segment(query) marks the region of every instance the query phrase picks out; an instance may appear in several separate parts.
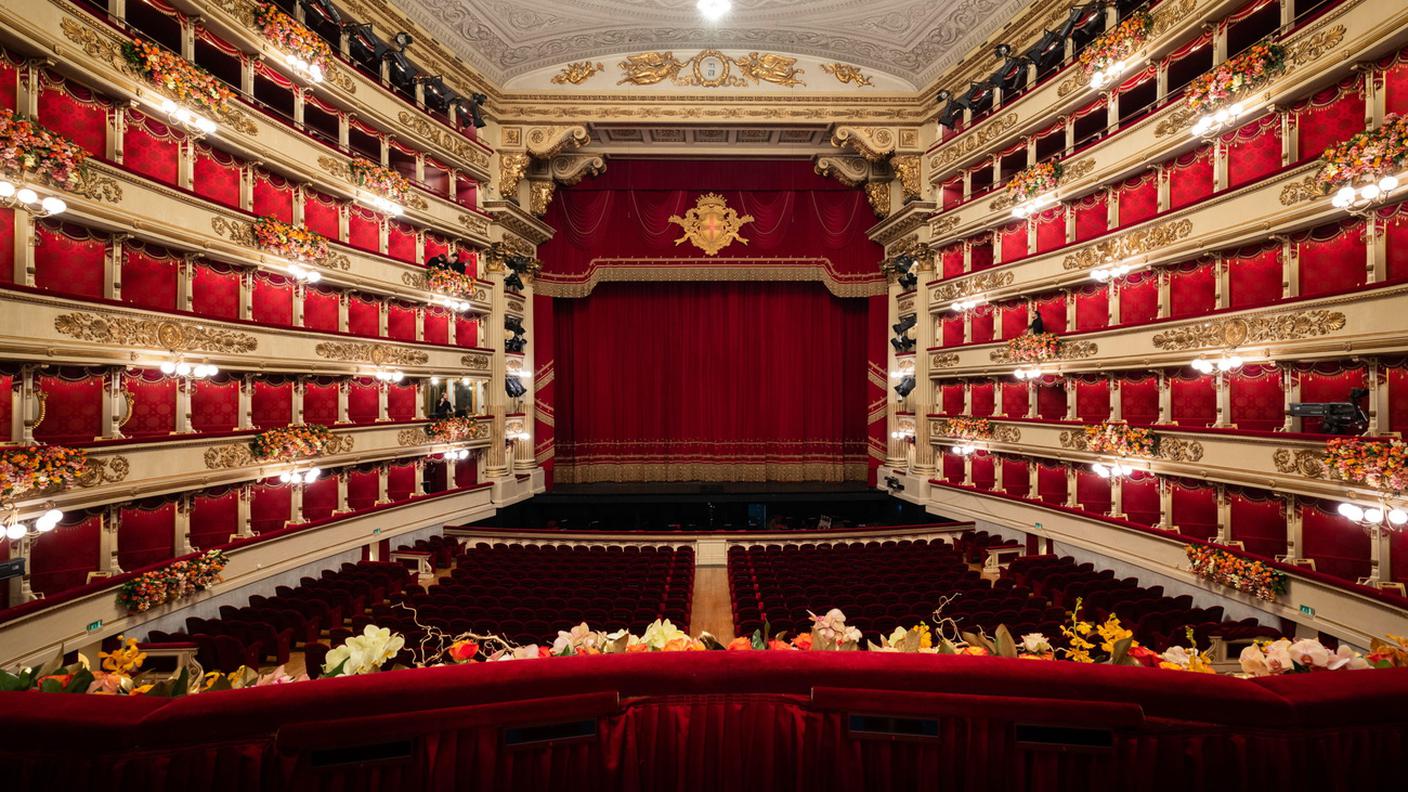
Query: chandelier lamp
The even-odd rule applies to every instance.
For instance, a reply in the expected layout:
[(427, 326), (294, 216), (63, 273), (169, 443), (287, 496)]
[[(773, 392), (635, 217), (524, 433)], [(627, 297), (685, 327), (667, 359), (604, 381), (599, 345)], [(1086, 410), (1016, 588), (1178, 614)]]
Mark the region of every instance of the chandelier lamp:
[(1131, 262), (1122, 262), (1117, 264), (1091, 269), (1090, 277), (1097, 282), (1105, 283), (1123, 277), (1136, 270), (1142, 266)]
[(1344, 185), (1333, 194), (1332, 205), (1336, 208), (1349, 211), (1356, 214), (1363, 214), (1383, 203), (1404, 183), (1404, 174), (1389, 174), (1360, 186)]
[(1386, 529), (1393, 532), (1402, 532), (1408, 524), (1408, 510), (1382, 502), (1377, 505), (1367, 507), (1352, 503), (1344, 502), (1338, 505), (1337, 512), (1347, 519), (1360, 525), (1366, 532), (1371, 534), (1380, 529)]
[(311, 284), (319, 282), (322, 278), (319, 272), (303, 267), (297, 264), (290, 264), (287, 269), (289, 275), (297, 281), (301, 283)]
[[(449, 383), (454, 383), (457, 378), (461, 385), (469, 386), (472, 382), (470, 377), (464, 376), (466, 377), (450, 377), (445, 380)], [(431, 385), (440, 385), (442, 381), (441, 376), (431, 376), (430, 381)]]
[(984, 304), (988, 301), (981, 295), (976, 295), (955, 301), (950, 307), (953, 311), (961, 313), (971, 310)]
[(970, 443), (965, 443), (952, 446), (952, 452), (960, 456), (967, 456), (975, 454), (980, 449), (977, 445)]
[(908, 442), (913, 442), (915, 439), (915, 430), (911, 428), (901, 428), (894, 431), (892, 431), (890, 435), (892, 439)]
[(1214, 136), (1235, 124), (1238, 118), (1248, 112), (1249, 108), (1238, 102), (1200, 116), (1191, 129), (1191, 134), (1195, 137), (1206, 138)]
[(1034, 380), (1043, 376), (1045, 372), (1038, 366), (1027, 366), (1016, 369), (1013, 373), (1015, 378), (1019, 380)]
[(219, 368), (212, 364), (192, 364), (177, 357), (177, 360), (161, 362), (159, 369), (164, 375), (195, 379), (206, 379), (219, 373)]
[(284, 54), (285, 62), (294, 73), (306, 81), (315, 84), (323, 82), (324, 78), (324, 73), (322, 68), (319, 64), (310, 62), (299, 56), (291, 53)]
[(3, 525), (3, 537), (10, 540), (19, 540), (29, 535), (35, 535), (50, 532), (57, 526), (64, 516), (63, 512), (56, 508), (49, 508), (44, 513), (34, 520), (32, 524), (19, 520), (17, 510), (12, 508)]
[(460, 461), (468, 459), (471, 451), (467, 448), (460, 448), (458, 449), (450, 449), (440, 453), (440, 459), (447, 461)]
[(303, 470), (296, 469), (289, 471), (282, 472), (279, 476), (280, 482), (287, 484), (297, 484), (304, 485), (311, 484), (318, 480), (322, 473), (320, 468), (314, 467), (314, 468)]
[(214, 135), (218, 130), (218, 124), (214, 121), (191, 110), (169, 99), (163, 99), (157, 108), (175, 125), (194, 135), (199, 136)]
[(1092, 470), (1103, 479), (1121, 479), (1129, 477), (1135, 472), (1135, 468), (1119, 460), (1111, 462), (1096, 462), (1091, 465)]
[(22, 208), (38, 217), (47, 217), (57, 215), (66, 211), (67, 205), (65, 201), (55, 196), (45, 196), (26, 186), (18, 185), (6, 179), (0, 179), (0, 204), (7, 208)]
[(1197, 372), (1204, 374), (1211, 374), (1215, 372), (1229, 372), (1239, 370), (1245, 363), (1244, 359), (1235, 355), (1224, 355), (1214, 359), (1199, 357), (1190, 364)]
[(401, 216), (404, 212), (404, 207), (380, 195), (365, 191), (358, 191), (358, 200), (375, 211), (395, 217)]
[(398, 383), (404, 380), (406, 374), (400, 370), (390, 369), (379, 369), (374, 372), (374, 376), (378, 381), (390, 383)]
[(443, 295), (434, 295), (428, 302), (430, 305), (442, 307), (457, 313), (464, 313), (470, 310), (472, 305), (467, 301), (457, 299)]
[(1036, 196), (1014, 206), (1011, 211), (1011, 216), (1018, 219), (1025, 219), (1058, 202), (1057, 194), (1053, 191)]

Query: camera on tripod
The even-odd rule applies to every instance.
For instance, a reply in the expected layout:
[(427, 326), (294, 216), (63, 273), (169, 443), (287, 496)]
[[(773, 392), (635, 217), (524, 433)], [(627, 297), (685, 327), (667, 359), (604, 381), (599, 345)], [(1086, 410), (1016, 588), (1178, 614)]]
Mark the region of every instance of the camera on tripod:
[(1293, 417), (1321, 419), (1321, 431), (1326, 434), (1341, 435), (1357, 435), (1365, 433), (1369, 426), (1367, 413), (1361, 408), (1360, 403), (1369, 393), (1368, 388), (1355, 388), (1350, 390), (1348, 402), (1301, 403), (1291, 403), (1288, 413)]

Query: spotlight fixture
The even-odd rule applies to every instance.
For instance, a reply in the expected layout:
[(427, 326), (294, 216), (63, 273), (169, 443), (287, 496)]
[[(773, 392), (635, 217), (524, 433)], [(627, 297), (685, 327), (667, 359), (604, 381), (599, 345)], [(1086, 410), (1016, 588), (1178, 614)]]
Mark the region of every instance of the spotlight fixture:
[(384, 54), (389, 48), (380, 38), (376, 36), (370, 23), (345, 24), (342, 29), (348, 33), (349, 49), (349, 54), (352, 59), (366, 68), (375, 71)]
[(321, 22), (341, 26), (342, 22), (341, 14), (329, 0), (300, 0), (299, 4), (305, 9), (305, 20), (311, 23), (317, 21), (309, 18), (310, 14), (318, 18)]
[(1067, 20), (1060, 29), (1059, 34), (1063, 39), (1077, 33), (1087, 33), (1092, 26), (1098, 21), (1102, 11), (1102, 2), (1092, 2), (1084, 5), (1075, 7), (1070, 10)]
[(696, 4), (696, 8), (705, 19), (711, 22), (716, 22), (726, 15), (732, 8), (732, 4), (731, 0), (698, 0)]
[(1004, 59), (1009, 57), (1013, 51), (1013, 49), (1009, 44), (1003, 43), (997, 45), (994, 49), (994, 56), (999, 59)]
[(936, 102), (949, 102), (952, 98), (952, 92), (947, 89), (942, 89), (936, 94)]
[(527, 393), (527, 388), (516, 378), (505, 378), (505, 390), (507, 395), (511, 398), (519, 398)]
[(484, 93), (472, 93), (468, 105), (468, 111), (475, 128), (483, 128), (486, 124), (482, 114), (482, 106), (487, 101), (487, 97)]
[(525, 287), (520, 275), (516, 272), (511, 272), (504, 280), (505, 288), (517, 291), (522, 291)]
[(1044, 69), (1057, 63), (1064, 56), (1064, 37), (1053, 31), (1045, 31), (1041, 39), (1026, 51), (1025, 56), (1037, 65), (1038, 69)]
[(899, 383), (894, 386), (894, 390), (901, 399), (906, 398), (914, 389), (918, 385), (913, 375), (907, 375), (901, 379)]
[(397, 33), (393, 39), (393, 43), (398, 52), (403, 52), (414, 43), (413, 36), (403, 31)]
[(18, 185), (6, 179), (0, 179), (0, 205), (9, 208), (22, 208), (37, 217), (47, 217), (57, 215), (66, 211), (67, 205), (65, 201), (55, 196), (44, 196), (29, 187)]

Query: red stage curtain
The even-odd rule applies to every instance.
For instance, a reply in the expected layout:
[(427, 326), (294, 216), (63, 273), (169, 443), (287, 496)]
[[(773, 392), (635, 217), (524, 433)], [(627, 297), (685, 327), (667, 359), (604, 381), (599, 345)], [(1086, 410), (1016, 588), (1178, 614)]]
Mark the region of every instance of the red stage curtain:
[(203, 262), (194, 267), (192, 289), (192, 304), (194, 312), (202, 316), (217, 319), (239, 319), (240, 287), (240, 273), (225, 266)]
[(1157, 377), (1149, 376), (1137, 379), (1129, 377), (1120, 378), (1120, 399), (1122, 419), (1133, 425), (1147, 425), (1155, 423), (1158, 418), (1159, 390)]
[(971, 320), (970, 325), (970, 335), (972, 343), (978, 344), (992, 342), (995, 337), (995, 328), (996, 310), (990, 305), (982, 305), (970, 311)]
[(1206, 145), (1171, 160), (1165, 166), (1169, 174), (1170, 210), (1176, 210), (1188, 206), (1212, 195), (1214, 183), (1213, 162), (1213, 149), (1211, 145)]
[(99, 568), (101, 520), (98, 515), (79, 514), (67, 517), (53, 531), (41, 535), (34, 541), (28, 561), (31, 572), (31, 586), (36, 593), (50, 595), (81, 586), (86, 582), (87, 574)]
[(275, 483), (269, 484), (257, 483), (251, 486), (250, 521), (252, 530), (256, 532), (275, 531), (285, 527), (292, 515), (292, 487)]
[(311, 379), (304, 382), (304, 422), (311, 424), (333, 425), (337, 421), (338, 385), (332, 382), (320, 383)]
[(101, 299), (105, 295), (104, 264), (107, 247), (107, 237), (79, 226), (41, 221), (36, 224), (36, 246), (34, 251), (35, 283), (37, 287), (65, 295)]
[(1216, 490), (1212, 487), (1189, 484), (1177, 480), (1171, 482), (1172, 496), (1172, 521), (1182, 534), (1198, 538), (1207, 539), (1216, 535), (1218, 526), (1217, 517)]
[(1003, 457), (1001, 461), (1003, 476), (1003, 490), (1007, 493), (1016, 497), (1028, 497), (1030, 493), (1030, 482), (1028, 468), (1028, 464), (1025, 460)]
[(178, 182), (180, 150), (187, 137), (178, 130), (172, 128), (134, 108), (127, 108), (123, 139), (123, 164), (132, 171), (157, 181), (172, 185)]
[(1158, 524), (1161, 516), (1161, 510), (1157, 476), (1141, 472), (1122, 481), (1122, 509), (1127, 520), (1141, 524), (1151, 526)]
[(449, 343), (448, 331), (450, 318), (449, 312), (438, 308), (426, 308), (423, 313), (422, 324), (422, 335), (424, 343), (445, 345)]
[(1229, 492), (1230, 522), (1230, 535), (1232, 539), (1243, 542), (1248, 552), (1270, 557), (1286, 553), (1287, 531), (1283, 501), (1273, 494), (1260, 492), (1253, 493), (1234, 490)]
[(415, 464), (392, 464), (388, 467), (388, 476), (387, 485), (388, 499), (393, 502), (402, 502), (410, 499), (414, 492)]
[(1028, 241), (1028, 223), (1024, 220), (1003, 225), (998, 231), (1000, 242), (1001, 258), (1004, 263), (1011, 262), (1027, 256), (1029, 252)]
[(1027, 301), (1021, 301), (998, 306), (998, 309), (1001, 313), (1001, 336), (999, 340), (1006, 340), (1024, 334), (1030, 323)]
[(1100, 190), (1071, 203), (1075, 218), (1075, 242), (1083, 242), (1106, 233), (1109, 229), (1108, 212), (1107, 207), (1108, 195), (1106, 191)]
[(745, 476), (758, 480), (843, 480), (861, 477), (865, 442), (865, 378), (846, 376), (845, 371), (864, 371), (866, 302), (834, 298), (821, 285), (789, 283), (603, 284), (586, 299), (554, 301), (555, 347), (557, 351), (557, 477), (570, 467), (577, 480), (692, 480), (700, 477)]
[(1081, 288), (1075, 292), (1075, 331), (1095, 330), (1106, 328), (1109, 323), (1109, 286), (1102, 284), (1093, 284)]
[(274, 383), (260, 378), (253, 382), (253, 390), (251, 398), (252, 420), (255, 428), (262, 430), (287, 426), (292, 422), (293, 408), (293, 384), (292, 380)]
[(1229, 304), (1230, 308), (1242, 308), (1266, 305), (1278, 302), (1282, 298), (1283, 268), (1281, 243), (1273, 243), (1266, 246), (1244, 250), (1226, 259), (1225, 264), (1228, 268)]
[(377, 381), (365, 378), (350, 380), (348, 387), (348, 410), (349, 420), (354, 423), (363, 424), (375, 422), (379, 415), (379, 390)]
[(370, 508), (378, 498), (379, 486), (379, 473), (374, 469), (365, 471), (355, 470), (348, 472), (348, 503), (350, 509), (355, 510)]
[(1171, 399), (1171, 419), (1181, 426), (1198, 427), (1210, 426), (1216, 419), (1216, 393), (1214, 377), (1193, 374), (1188, 376), (1177, 375), (1170, 377)]
[(1036, 217), (1036, 252), (1043, 253), (1062, 247), (1066, 244), (1066, 216), (1067, 208), (1063, 205), (1059, 205), (1039, 213)]
[(1268, 431), (1280, 428), (1284, 421), (1284, 392), (1282, 388), (1282, 370), (1273, 365), (1248, 365), (1227, 377), (1230, 390), (1231, 413), (1230, 420), (1240, 429)]
[(303, 301), (303, 326), (308, 329), (331, 332), (339, 331), (339, 294), (333, 290), (326, 290), (315, 285), (305, 286)]
[(170, 377), (165, 377), (157, 370), (127, 371), (124, 376), (124, 390), (132, 394), (131, 416), (122, 427), (121, 431), (129, 438), (168, 437), (176, 428), (176, 418), (177, 379)]
[(1038, 314), (1042, 317), (1045, 331), (1049, 333), (1064, 334), (1067, 330), (1067, 311), (1066, 298), (1064, 294), (1056, 294), (1045, 297), (1039, 297), (1033, 300), (1033, 306)]
[(1228, 152), (1228, 189), (1234, 189), (1261, 179), (1279, 170), (1282, 166), (1282, 147), (1281, 118), (1279, 114), (1272, 113), (1250, 122), (1236, 130), (1221, 136)]
[(144, 245), (128, 240), (123, 246), (121, 277), (123, 302), (140, 307), (168, 311), (176, 309), (178, 266), (179, 258), (162, 248)]
[(985, 235), (980, 238), (975, 238), (972, 243), (969, 256), (970, 270), (974, 272), (992, 267), (994, 263), (994, 252), (992, 240), (990, 235)]
[(1112, 506), (1112, 497), (1110, 480), (1101, 477), (1092, 470), (1086, 469), (1081, 469), (1076, 472), (1076, 499), (1079, 506), (1085, 511), (1092, 514), (1103, 515), (1108, 514)]
[(321, 478), (312, 484), (304, 486), (302, 505), (302, 516), (305, 521), (313, 521), (330, 517), (336, 508), (338, 484), (336, 477), (328, 475)]
[(256, 273), (253, 280), (252, 317), (255, 322), (268, 325), (288, 327), (293, 325), (293, 309), (294, 287), (290, 280), (282, 276), (261, 271)]
[(1169, 267), (1167, 271), (1170, 282), (1170, 318), (1179, 318), (1200, 316), (1213, 311), (1215, 307), (1216, 272), (1215, 267), (1210, 261)]
[(254, 172), (253, 189), (253, 210), (256, 215), (273, 217), (287, 223), (293, 223), (292, 214), (293, 188), (292, 183), (281, 177), (256, 168)]
[[(1366, 387), (1367, 370), (1359, 367), (1346, 367), (1336, 363), (1328, 363), (1306, 367), (1297, 371), (1300, 387), (1299, 402), (1342, 402), (1348, 400), (1350, 389)], [(1322, 421), (1318, 418), (1303, 418), (1301, 431), (1313, 433), (1320, 432)], [(1393, 379), (1390, 379), (1391, 393)]]
[(193, 429), (198, 432), (231, 432), (238, 426), (238, 381), (228, 378), (217, 379), (199, 380), (191, 382), (191, 421)]
[(333, 197), (310, 188), (304, 190), (304, 226), (332, 240), (339, 240), (341, 236), (339, 230), (340, 203)]
[(962, 315), (949, 313), (944, 315), (940, 322), (940, 345), (944, 347), (960, 346), (965, 343), (964, 338), (964, 320)]
[(1059, 465), (1051, 466), (1037, 462), (1037, 497), (1044, 502), (1052, 504), (1063, 505), (1066, 501), (1068, 484), (1065, 467)]
[(970, 387), (971, 415), (975, 417), (987, 417), (994, 415), (995, 403), (995, 385), (992, 381), (974, 382)]
[(1299, 255), (1300, 293), (1303, 297), (1323, 296), (1351, 290), (1365, 284), (1367, 253), (1363, 221), (1354, 220), (1320, 227), (1298, 238), (1295, 243)]
[(368, 337), (380, 337), (380, 301), (365, 297), (356, 293), (349, 295), (348, 306), (348, 332), (357, 335)]
[(1351, 582), (1369, 574), (1371, 553), (1370, 538), (1360, 526), (1337, 514), (1333, 503), (1307, 501), (1301, 506), (1302, 522), (1302, 545), (1298, 555), (1315, 560), (1316, 570)]
[(387, 386), (388, 406), (388, 418), (393, 421), (408, 421), (414, 419), (416, 400), (416, 390), (414, 384), (406, 382), (399, 384), (392, 384)]
[(1118, 200), (1118, 222), (1117, 227), (1124, 228), (1150, 219), (1158, 213), (1158, 174), (1156, 170), (1152, 170), (1146, 174), (1128, 179), (1120, 184), (1116, 189)]
[(964, 414), (964, 407), (965, 397), (963, 384), (947, 383), (940, 387), (939, 409), (944, 415), (954, 416)]
[(35, 439), (41, 443), (72, 444), (90, 443), (103, 434), (102, 401), (105, 396), (104, 377), (99, 374), (90, 374), (86, 369), (63, 369), (53, 375), (40, 375), (36, 377), (36, 388), (47, 394), (45, 418), (34, 430)]
[(204, 198), (230, 208), (240, 208), (240, 186), (243, 163), (236, 157), (198, 142), (195, 146), (195, 156), (193, 168), (193, 191)]
[(370, 210), (356, 205), (352, 205), (347, 208), (348, 220), (348, 244), (356, 248), (374, 253), (380, 251), (380, 228), (381, 216)]
[(1084, 423), (1098, 423), (1109, 418), (1111, 411), (1111, 403), (1109, 387), (1109, 381), (1103, 377), (1094, 380), (1078, 379), (1076, 383), (1076, 404), (1077, 418)]
[(1064, 383), (1058, 378), (1048, 376), (1043, 378), (1036, 386), (1037, 390), (1037, 417), (1044, 420), (1064, 420), (1067, 411), (1066, 394)]
[(190, 519), (190, 530), (189, 543), (196, 548), (206, 549), (225, 544), (238, 528), (238, 490), (230, 489), (221, 494), (198, 494), (193, 498)]
[(978, 489), (988, 491), (992, 490), (995, 483), (994, 457), (986, 452), (973, 455), (971, 464), (972, 470), (972, 485)]
[(415, 309), (398, 302), (393, 301), (388, 304), (388, 338), (403, 341), (414, 341), (416, 336), (416, 316)]
[(154, 508), (138, 506), (120, 509), (117, 539), (119, 566), (127, 572), (174, 557), (175, 503), (168, 502)]
[(964, 273), (964, 257), (962, 244), (953, 244), (943, 249), (940, 253), (942, 278), (958, 277)]
[(463, 348), (472, 348), (478, 346), (478, 325), (477, 320), (469, 318), (462, 314), (456, 314), (454, 318), (456, 333), (456, 345)]
[(1120, 325), (1125, 326), (1150, 322), (1157, 318), (1158, 308), (1158, 274), (1151, 271), (1144, 271), (1134, 273), (1124, 278), (1118, 285), (1118, 295), (1120, 311)]
[(107, 156), (107, 115), (110, 107), (104, 99), (85, 87), (45, 71), (40, 74), (41, 90), (38, 99), (38, 120), (45, 126), (69, 138), (93, 155), (100, 158)]
[(1029, 410), (1029, 383), (1008, 381), (1002, 383), (1002, 416), (1012, 418), (1026, 418)]
[(404, 262), (413, 263), (417, 261), (416, 252), (416, 228), (406, 223), (392, 220), (388, 222), (388, 237), (387, 254), (391, 257)]
[(1365, 128), (1365, 101), (1363, 93), (1363, 77), (1359, 74), (1354, 74), (1338, 85), (1322, 91), (1293, 109), (1298, 129), (1298, 163), (1318, 158), (1326, 149), (1345, 140)]

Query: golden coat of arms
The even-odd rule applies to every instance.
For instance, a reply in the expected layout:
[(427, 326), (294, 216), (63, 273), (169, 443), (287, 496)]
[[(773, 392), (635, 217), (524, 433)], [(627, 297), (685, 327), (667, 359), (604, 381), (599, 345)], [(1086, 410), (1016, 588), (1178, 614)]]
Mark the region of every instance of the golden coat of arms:
[(685, 235), (674, 241), (677, 245), (687, 240), (712, 257), (735, 240), (746, 245), (748, 241), (738, 234), (743, 224), (753, 222), (755, 218), (750, 215), (739, 215), (734, 209), (727, 206), (725, 198), (720, 194), (709, 193), (699, 197), (694, 208), (688, 210), (684, 216), (672, 215), (667, 221), (681, 226)]

